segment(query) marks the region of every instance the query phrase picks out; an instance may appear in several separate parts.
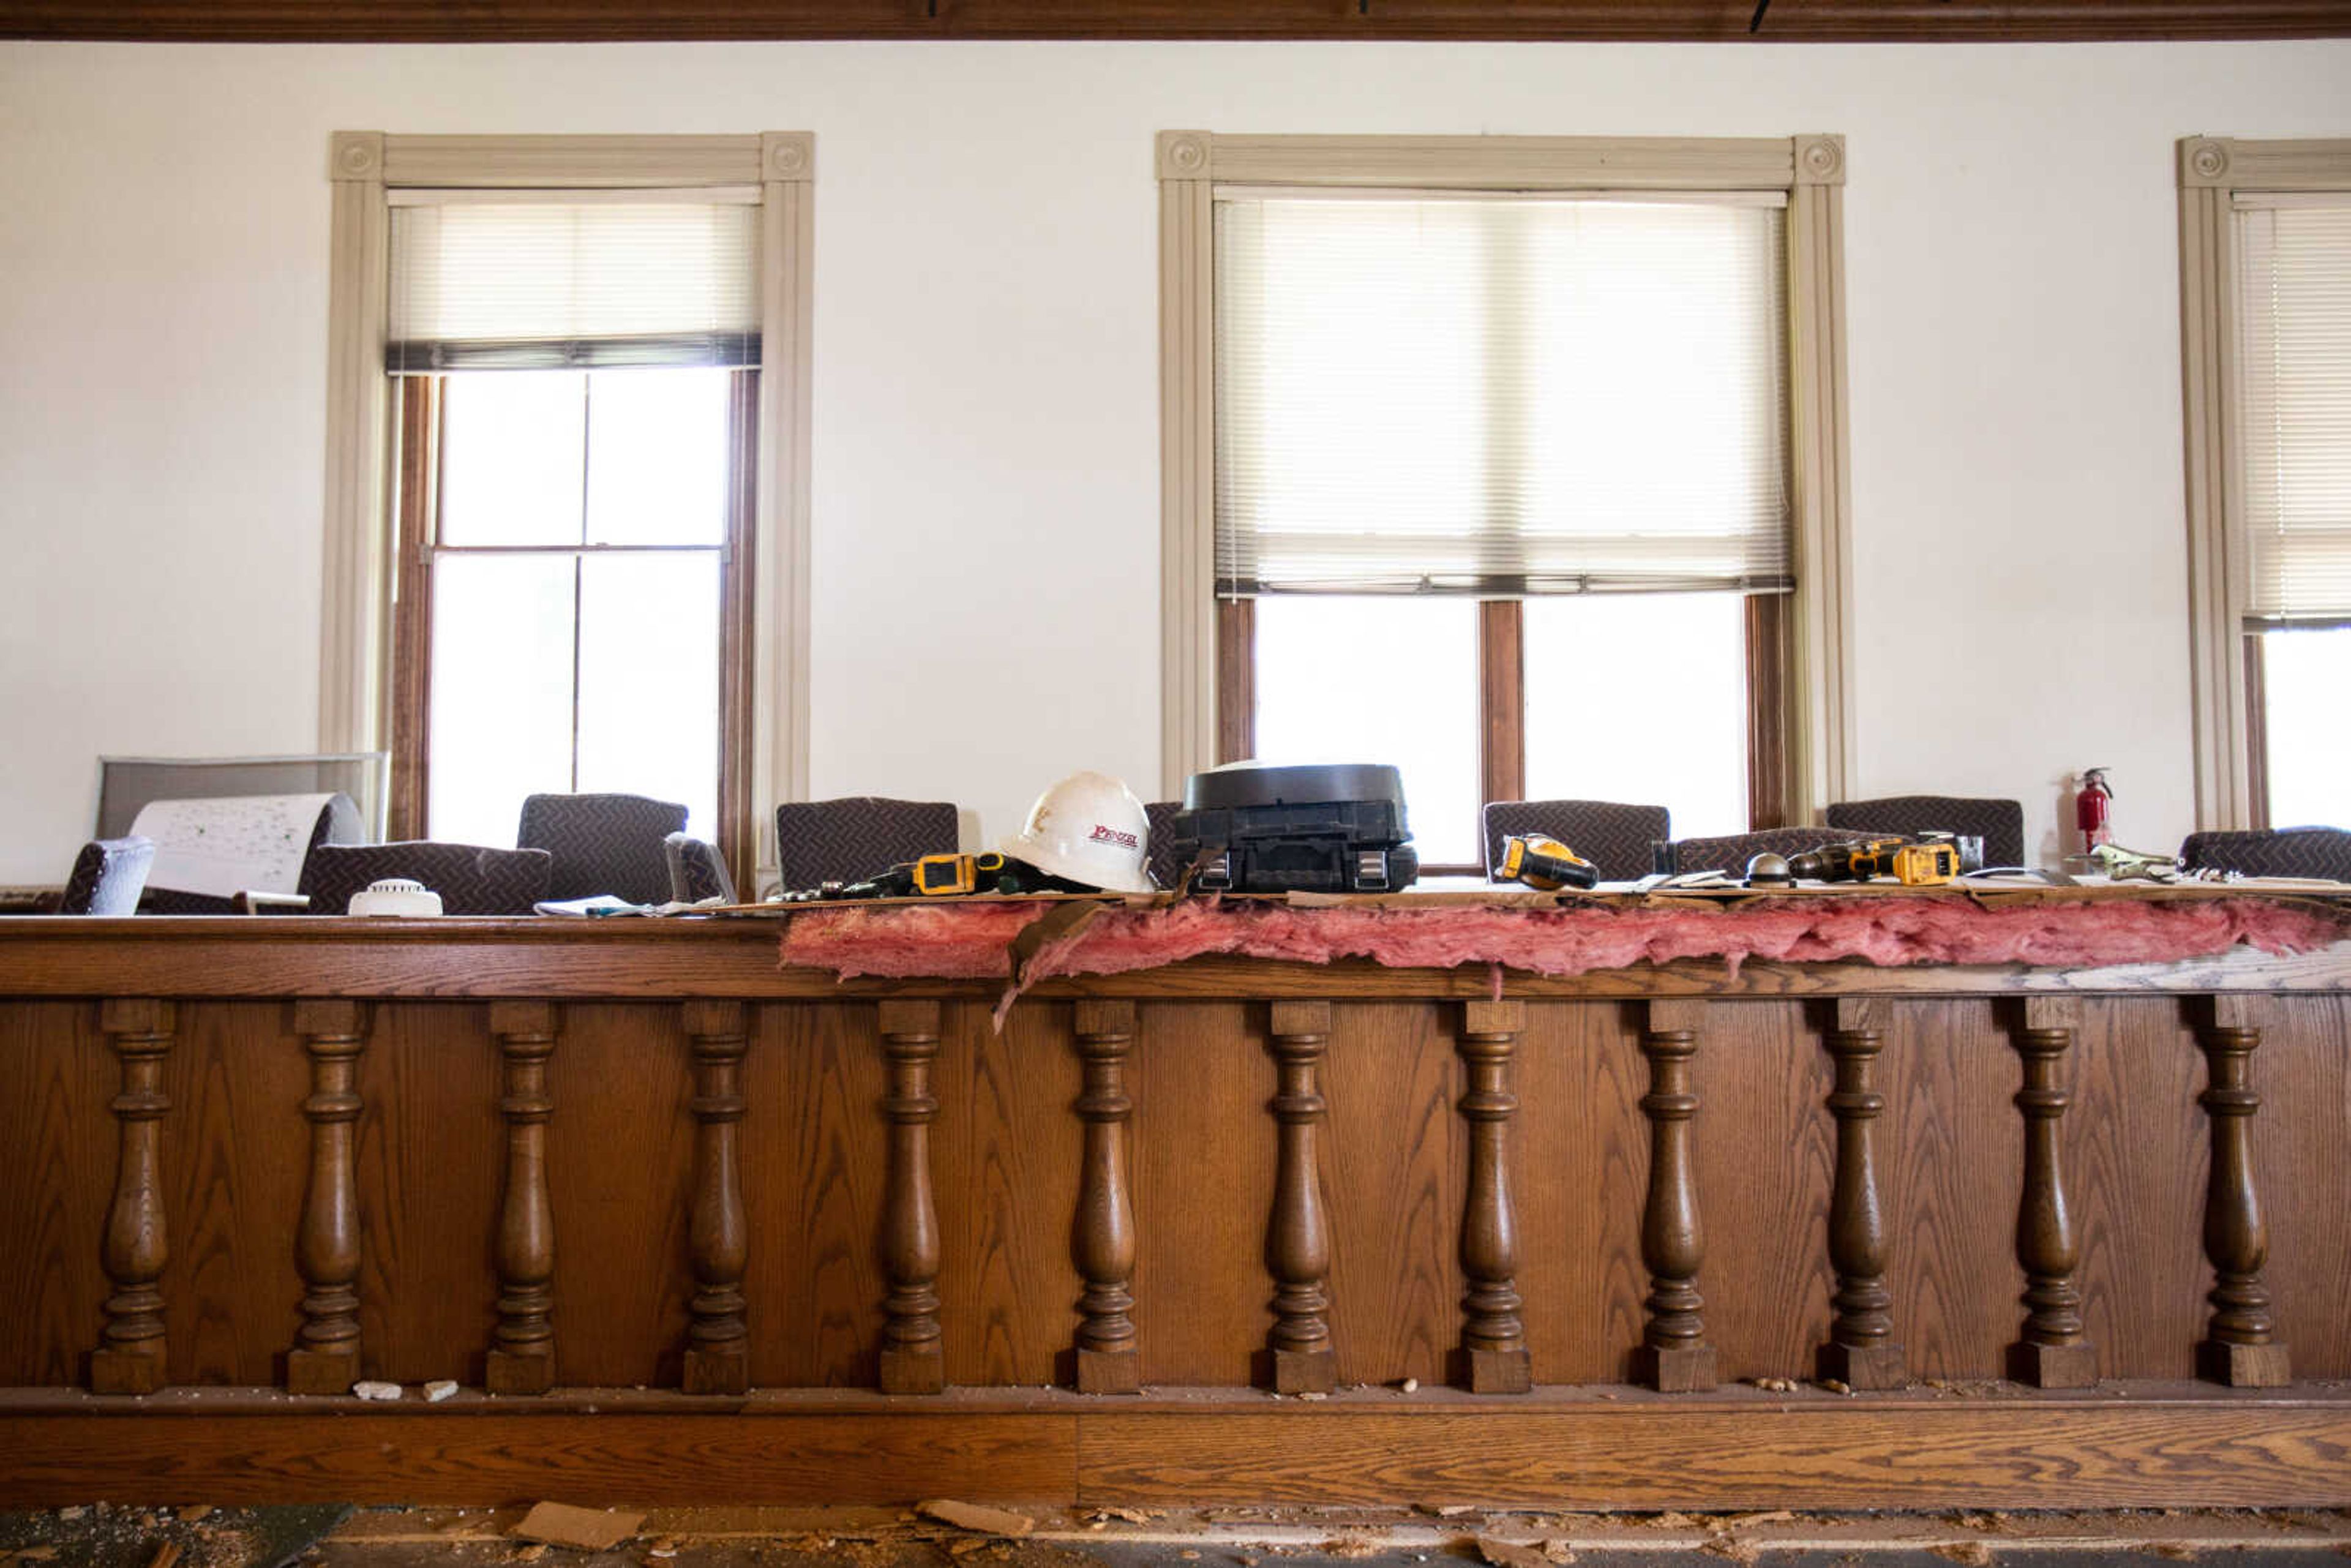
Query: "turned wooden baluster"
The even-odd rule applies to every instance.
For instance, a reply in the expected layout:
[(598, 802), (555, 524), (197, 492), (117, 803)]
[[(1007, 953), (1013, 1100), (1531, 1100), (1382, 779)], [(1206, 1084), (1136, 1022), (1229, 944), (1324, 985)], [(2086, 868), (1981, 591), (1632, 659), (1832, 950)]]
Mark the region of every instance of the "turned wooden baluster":
[(2096, 1352), (2082, 1333), (2081, 1295), (2073, 1277), (2081, 1259), (2061, 1160), (2060, 1123), (2072, 1097), (2060, 1078), (2080, 1017), (2079, 1001), (2069, 997), (2028, 998), (2022, 1004), (2022, 1027), (2013, 1041), (2022, 1060), (2022, 1085), (2013, 1100), (2025, 1117), (2024, 1172), (2016, 1228), (2017, 1257), (2028, 1282), (2021, 1299), (2027, 1311), (2018, 1340), (2007, 1348), (2008, 1375), (2012, 1380), (2042, 1387), (2083, 1387), (2097, 1382)]
[(1906, 1380), (1903, 1347), (1891, 1337), (1891, 1293), (1885, 1282), (1886, 1253), (1874, 1132), (1886, 1103), (1872, 1082), (1875, 1060), (1882, 1050), (1889, 1006), (1883, 998), (1843, 998), (1834, 1003), (1834, 1021), (1826, 1045), (1835, 1063), (1835, 1087), (1826, 1102), (1837, 1123), (1837, 1164), (1829, 1219), (1829, 1252), (1838, 1278), (1829, 1341), (1818, 1348), (1818, 1375), (1858, 1390), (1899, 1387)]
[(891, 1127), (881, 1252), (888, 1289), (878, 1367), (879, 1387), (888, 1394), (935, 1394), (945, 1387), (937, 1281), (940, 1245), (931, 1178), (928, 1130), (939, 1105), (930, 1092), (929, 1069), (940, 1048), (941, 1008), (936, 1001), (885, 1000), (879, 1004), (879, 1028), (889, 1072), (890, 1091), (881, 1108)]
[(1703, 1259), (1703, 1236), (1697, 1198), (1692, 1153), (1692, 1122), (1699, 1103), (1689, 1084), (1704, 1004), (1693, 999), (1649, 1002), (1640, 1047), (1649, 1064), (1650, 1089), (1639, 1103), (1650, 1124), (1650, 1164), (1642, 1233), (1643, 1260), (1651, 1278), (1643, 1342), (1633, 1353), (1634, 1379), (1665, 1392), (1692, 1392), (1714, 1388), (1718, 1385), (1717, 1351), (1705, 1341), (1701, 1296), (1695, 1284)]
[(1080, 1001), (1074, 1008), (1075, 1048), (1082, 1064), (1084, 1087), (1073, 1108), (1085, 1124), (1080, 1193), (1072, 1238), (1072, 1258), (1084, 1287), (1077, 1304), (1081, 1317), (1072, 1350), (1073, 1384), (1081, 1393), (1130, 1394), (1140, 1391), (1131, 1285), (1136, 1246), (1127, 1174), (1127, 1125), (1134, 1105), (1124, 1090), (1124, 1064), (1135, 1030), (1135, 1008), (1128, 1001)]
[(1517, 1036), (1524, 1028), (1523, 1003), (1466, 1002), (1458, 1050), (1467, 1067), (1468, 1084), (1458, 1108), (1469, 1125), (1469, 1166), (1459, 1249), (1466, 1282), (1462, 1339), (1455, 1358), (1455, 1383), (1478, 1393), (1525, 1393), (1533, 1385), (1514, 1280), (1517, 1257), (1515, 1208), (1510, 1185), (1508, 1133), (1519, 1103), (1510, 1086), (1510, 1064)]
[(683, 1005), (696, 1089), (688, 1107), (696, 1123), (693, 1199), (689, 1234), (690, 1259), (695, 1282), (682, 1370), (682, 1388), (688, 1394), (741, 1395), (749, 1388), (747, 1325), (742, 1283), (747, 1260), (748, 1229), (740, 1181), (737, 1126), (746, 1113), (740, 1071), (748, 1043), (746, 1005), (738, 1001), (694, 1000)]
[(2252, 997), (2223, 995), (2202, 998), (2193, 1007), (2200, 1045), (2209, 1058), (2210, 1084), (2198, 1098), (2211, 1121), (2211, 1156), (2202, 1242), (2217, 1279), (2207, 1298), (2212, 1308), (2206, 1338), (2196, 1346), (2199, 1377), (2239, 1388), (2280, 1386), (2292, 1381), (2287, 1346), (2273, 1341), (2269, 1294), (2261, 1276), (2269, 1246), (2252, 1166), (2251, 1125), (2261, 1098), (2250, 1086), (2250, 1058), (2261, 1042), (2259, 1003)]
[(296, 1262), (305, 1288), (299, 1305), (303, 1320), (286, 1362), (286, 1389), (298, 1396), (346, 1394), (360, 1375), (359, 1281), (360, 1251), (355, 1168), (356, 1125), (363, 1106), (356, 1087), (357, 1062), (365, 1047), (363, 1013), (357, 1001), (298, 1000), (293, 1007), (294, 1026), (310, 1060), (311, 1092), (300, 1106), (310, 1125), (310, 1165), (296, 1245)]
[(1322, 1196), (1316, 1134), (1327, 1105), (1316, 1086), (1317, 1065), (1326, 1047), (1332, 1023), (1329, 1002), (1272, 1003), (1270, 1048), (1277, 1061), (1278, 1092), (1269, 1105), (1279, 1124), (1277, 1176), (1266, 1249), (1268, 1268), (1277, 1285), (1270, 1307), (1276, 1318), (1259, 1362), (1258, 1381), (1280, 1393), (1330, 1392), (1335, 1385), (1335, 1357), (1327, 1323), (1330, 1248)]
[(120, 1061), (120, 1091), (110, 1106), (120, 1124), (117, 1179), (107, 1219), (100, 1262), (114, 1291), (105, 1300), (101, 1342), (91, 1356), (90, 1386), (94, 1393), (144, 1395), (161, 1388), (166, 1381), (166, 1342), (160, 1280), (168, 1254), (160, 1172), (160, 1121), (171, 1105), (161, 1086), (162, 1065), (172, 1046), (173, 1006), (161, 1000), (120, 998), (100, 1003), (100, 1025)]
[(548, 1086), (548, 1061), (556, 1045), (556, 1009), (546, 1002), (509, 1001), (491, 1004), (490, 1025), (502, 1054), (504, 1083), (500, 1108), (507, 1125), (505, 1183), (496, 1253), (499, 1287), (496, 1326), (486, 1362), (485, 1386), (493, 1394), (541, 1394), (553, 1386), (555, 1343), (550, 1313), (553, 1301), (554, 1229), (546, 1158), (547, 1126), (555, 1109)]

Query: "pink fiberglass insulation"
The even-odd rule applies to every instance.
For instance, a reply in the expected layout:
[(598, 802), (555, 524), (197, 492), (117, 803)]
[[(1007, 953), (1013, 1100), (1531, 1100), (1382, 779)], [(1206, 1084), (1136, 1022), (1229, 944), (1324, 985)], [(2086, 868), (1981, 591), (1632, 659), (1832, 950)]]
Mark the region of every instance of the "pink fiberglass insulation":
[[(1734, 972), (1746, 957), (1802, 961), (1858, 960), (1882, 966), (2009, 964), (2073, 967), (2177, 960), (2219, 953), (2239, 943), (2278, 956), (2315, 949), (2351, 934), (2331, 910), (2252, 898), (1980, 904), (1953, 897), (1762, 900), (1731, 906), (1517, 908), (1285, 905), (1203, 899), (1155, 908), (1105, 907), (1086, 925), (1040, 947), (1021, 977), (1024, 985), (1056, 975), (1113, 974), (1163, 966), (1209, 954), (1319, 963), (1361, 956), (1392, 967), (1447, 967), (1478, 963), (1554, 977), (1685, 958), (1723, 958)], [(782, 942), (782, 962), (852, 977), (1008, 978), (1012, 940), (1051, 905), (1016, 902), (817, 909), (791, 915)]]

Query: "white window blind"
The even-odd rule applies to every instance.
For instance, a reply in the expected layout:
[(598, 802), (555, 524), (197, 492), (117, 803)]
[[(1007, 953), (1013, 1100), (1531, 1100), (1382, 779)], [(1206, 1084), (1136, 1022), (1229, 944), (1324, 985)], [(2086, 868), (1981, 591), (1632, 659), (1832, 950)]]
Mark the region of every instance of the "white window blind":
[(2240, 292), (2239, 409), (2249, 588), (2246, 612), (2249, 626), (2351, 621), (2351, 197), (2276, 199), (2238, 212)]
[(402, 193), (392, 213), (387, 368), (394, 374), (486, 369), (608, 368), (625, 366), (756, 366), (759, 361), (757, 204), (712, 193)]
[(1593, 591), (1787, 591), (1791, 574), (1784, 210), (1767, 199), (1486, 197), (1350, 193), (1221, 194), (1217, 204), (1216, 374), (1217, 565), (1219, 594), (1420, 592), (1499, 597)]

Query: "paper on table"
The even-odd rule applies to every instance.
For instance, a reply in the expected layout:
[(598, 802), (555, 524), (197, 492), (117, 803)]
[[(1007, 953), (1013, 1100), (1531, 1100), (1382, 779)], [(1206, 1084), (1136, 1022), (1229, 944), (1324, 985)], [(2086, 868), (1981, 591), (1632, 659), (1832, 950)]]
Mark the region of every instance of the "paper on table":
[(293, 893), (319, 817), (335, 797), (330, 793), (152, 800), (140, 810), (131, 826), (131, 834), (153, 839), (158, 849), (148, 883), (160, 889), (225, 897), (241, 891)]

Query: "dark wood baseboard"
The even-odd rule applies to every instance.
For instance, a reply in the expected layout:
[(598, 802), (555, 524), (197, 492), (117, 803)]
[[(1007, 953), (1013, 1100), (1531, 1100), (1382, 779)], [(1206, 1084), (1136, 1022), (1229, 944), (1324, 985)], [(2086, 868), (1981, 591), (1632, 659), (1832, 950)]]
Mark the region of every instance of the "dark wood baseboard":
[(2351, 1389), (2307, 1385), (2259, 1395), (2180, 1383), (2108, 1383), (2093, 1391), (1959, 1396), (1925, 1389), (1855, 1398), (1733, 1388), (1695, 1398), (1626, 1388), (1547, 1388), (1521, 1396), (1357, 1389), (1320, 1401), (1278, 1400), (1256, 1389), (1205, 1389), (1108, 1399), (1037, 1390), (959, 1390), (928, 1400), (811, 1390), (712, 1400), (622, 1390), (567, 1390), (539, 1400), (466, 1396), (446, 1406), (365, 1406), (347, 1398), (299, 1399), (264, 1390), (193, 1390), (134, 1400), (29, 1389), (0, 1394), (0, 1507), (113, 1500), (230, 1504), (319, 1500), (495, 1506), (549, 1497), (622, 1505), (895, 1503), (939, 1494), (1043, 1504), (1457, 1502), (1591, 1509), (2303, 1506), (2351, 1505)]

